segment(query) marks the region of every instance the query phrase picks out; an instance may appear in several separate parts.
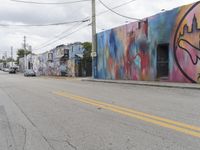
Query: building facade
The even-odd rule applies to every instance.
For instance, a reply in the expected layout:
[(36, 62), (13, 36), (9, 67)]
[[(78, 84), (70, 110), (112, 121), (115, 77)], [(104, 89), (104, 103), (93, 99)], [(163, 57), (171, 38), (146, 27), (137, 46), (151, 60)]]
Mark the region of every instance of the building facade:
[[(82, 75), (79, 70), (83, 71), (78, 67), (82, 67), (80, 65), (80, 59), (82, 58), (84, 50), (82, 45), (79, 41), (75, 43), (66, 45), (60, 45), (53, 49), (45, 52), (44, 53), (35, 55), (36, 54), (30, 54), (26, 56), (26, 59), (22, 58), (19, 61), (20, 71), (24, 72), (24, 68), (31, 69), (35, 71), (37, 76), (43, 75), (48, 76), (69, 76), (74, 77)], [(27, 61), (25, 64), (25, 60)]]
[(184, 6), (149, 17), (137, 22), (132, 23), (105, 31), (97, 34), (97, 74), (96, 78), (104, 79), (141, 80), (152, 81), (161, 80), (173, 82), (181, 82), (200, 83), (200, 0), (199, 2)]

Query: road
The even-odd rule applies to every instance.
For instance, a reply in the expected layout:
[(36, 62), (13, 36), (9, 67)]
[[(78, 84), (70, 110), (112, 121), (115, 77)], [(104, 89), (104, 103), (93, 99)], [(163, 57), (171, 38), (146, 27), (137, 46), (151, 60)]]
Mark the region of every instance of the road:
[(198, 90), (176, 89), (115, 84), (87, 82), (72, 78), (62, 79), (42, 77), (24, 77), (20, 74), (13, 75), (0, 71), (0, 150), (196, 150), (200, 149), (200, 93)]

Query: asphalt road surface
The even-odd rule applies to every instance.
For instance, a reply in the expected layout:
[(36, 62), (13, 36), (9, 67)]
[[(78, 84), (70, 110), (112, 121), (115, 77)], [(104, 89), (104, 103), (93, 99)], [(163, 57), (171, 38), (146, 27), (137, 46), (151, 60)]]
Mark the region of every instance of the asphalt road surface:
[(24, 77), (20, 74), (13, 75), (0, 71), (0, 150), (200, 150), (200, 90), (175, 89), (127, 85), (88, 82), (84, 82), (77, 79), (70, 78), (64, 79), (41, 77)]

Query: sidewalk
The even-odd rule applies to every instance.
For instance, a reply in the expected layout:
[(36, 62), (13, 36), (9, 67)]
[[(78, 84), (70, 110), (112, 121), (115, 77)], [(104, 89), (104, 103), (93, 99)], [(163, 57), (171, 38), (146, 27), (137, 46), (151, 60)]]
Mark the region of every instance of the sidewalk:
[(121, 84), (133, 85), (146, 86), (163, 87), (172, 88), (189, 89), (191, 89), (200, 90), (200, 84), (184, 83), (176, 83), (172, 82), (154, 81), (141, 81), (125, 80), (108, 80), (98, 79), (86, 78), (82, 78), (81, 81), (98, 82), (108, 83)]
[(62, 80), (80, 80), (83, 78), (78, 77), (74, 77), (60, 76), (36, 76), (43, 79), (49, 79)]

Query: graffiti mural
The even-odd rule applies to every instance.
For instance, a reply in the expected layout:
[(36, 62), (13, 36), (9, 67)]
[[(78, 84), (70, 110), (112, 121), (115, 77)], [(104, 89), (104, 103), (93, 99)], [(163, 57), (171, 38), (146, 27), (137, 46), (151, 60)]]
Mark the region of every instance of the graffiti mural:
[(98, 41), (98, 45), (97, 52), (99, 56), (97, 60), (98, 66), (97, 65), (98, 71), (98, 78), (117, 79), (122, 79), (143, 80), (148, 79), (149, 69), (149, 51), (147, 41), (147, 22), (146, 20), (139, 23), (133, 23), (114, 29), (104, 32), (100, 33), (97, 37)]
[[(75, 56), (83, 56), (84, 49), (81, 42), (77, 42), (66, 45), (60, 45), (53, 49), (49, 51), (47, 51), (41, 54), (30, 54), (26, 56), (26, 59), (30, 65), (27, 66), (30, 66), (26, 68), (31, 69), (33, 69), (36, 73), (37, 76), (43, 75), (50, 76), (60, 76), (60, 75), (64, 76), (68, 76), (75, 77), (77, 74), (76, 69), (76, 65), (77, 57)], [(24, 58), (20, 58), (20, 62), (19, 67), (20, 65), (20, 70), (22, 73), (25, 69), (24, 68), (25, 65)]]
[[(141, 21), (128, 24), (115, 28), (97, 34), (97, 78), (107, 79), (150, 80), (162, 80), (176, 82), (185, 82), (200, 83), (200, 11), (200, 2), (184, 6), (152, 16)], [(162, 72), (162, 56), (163, 54), (167, 55), (165, 62), (167, 66), (164, 71), (166, 72), (165, 76), (158, 78), (158, 59), (160, 62)], [(161, 56), (158, 56), (158, 50), (161, 50)]]
[(200, 29), (199, 25), (200, 25), (199, 21), (200, 15), (200, 2), (197, 2), (188, 9), (187, 11), (183, 16), (178, 24), (177, 29), (175, 33), (173, 46), (174, 50), (174, 55), (176, 63), (178, 67), (181, 72), (189, 81), (194, 83), (198, 82), (199, 78), (200, 70), (199, 64), (200, 66)]

